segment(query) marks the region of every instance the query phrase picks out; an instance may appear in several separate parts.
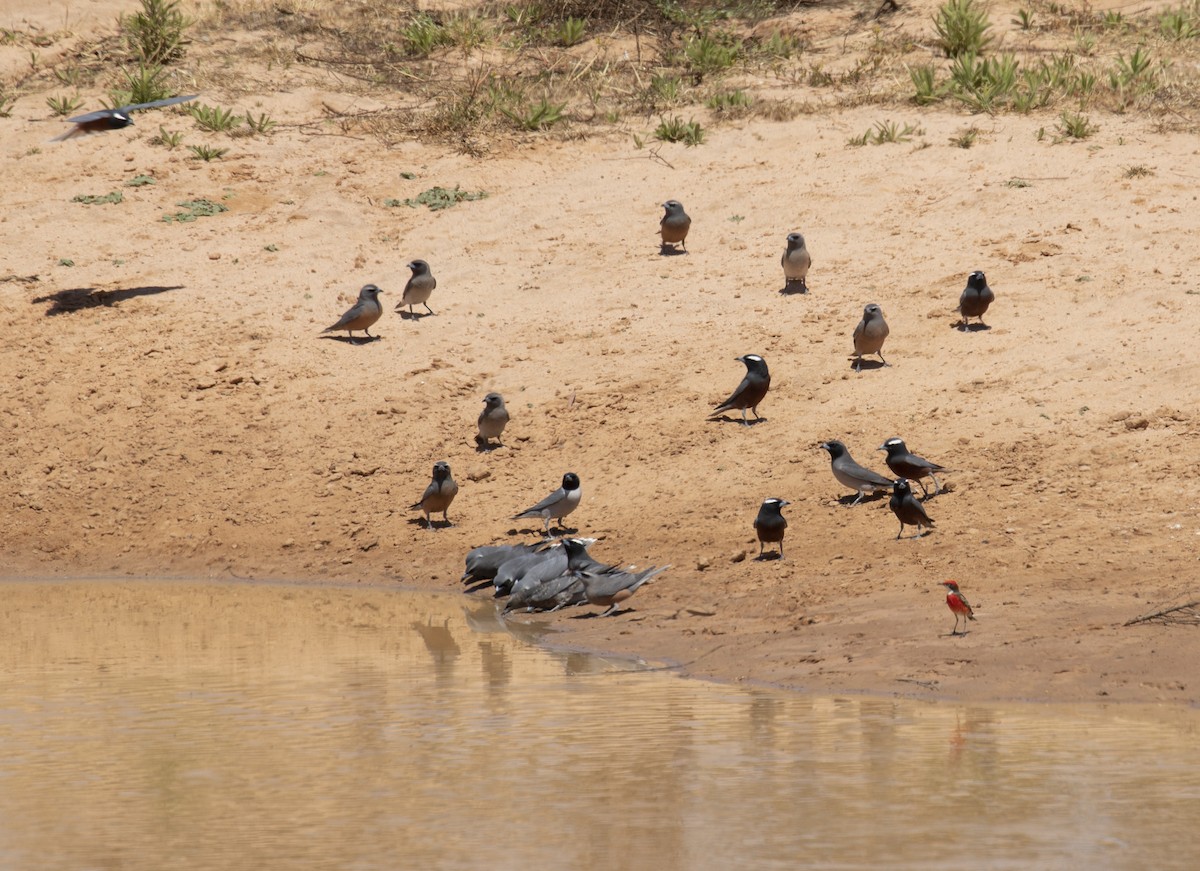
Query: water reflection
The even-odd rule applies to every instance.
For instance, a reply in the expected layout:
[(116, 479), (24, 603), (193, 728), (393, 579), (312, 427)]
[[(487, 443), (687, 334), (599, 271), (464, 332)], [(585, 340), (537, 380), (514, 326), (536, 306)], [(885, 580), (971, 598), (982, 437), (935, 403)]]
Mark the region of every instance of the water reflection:
[(533, 648), (503, 631), (489, 602), (346, 588), (105, 582), (0, 584), (6, 629), (0, 637), (0, 868), (74, 869), (713, 868), (1192, 868), (1200, 858), (1200, 748), (1197, 713), (1176, 710), (934, 705), (890, 700), (792, 695), (686, 681), (627, 663)]

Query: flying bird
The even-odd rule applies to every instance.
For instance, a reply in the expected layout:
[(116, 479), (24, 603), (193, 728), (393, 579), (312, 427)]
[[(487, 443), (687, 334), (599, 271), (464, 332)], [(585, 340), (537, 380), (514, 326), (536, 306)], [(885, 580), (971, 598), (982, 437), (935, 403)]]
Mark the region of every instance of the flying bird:
[(683, 206), (679, 201), (671, 199), (661, 204), (666, 211), (660, 222), (660, 232), (662, 240), (662, 253), (675, 252), (675, 246), (679, 244), (686, 253), (685, 241), (690, 227), (691, 219), (684, 210)]
[(957, 310), (963, 316), (959, 329), (968, 330), (970, 317), (977, 317), (981, 326), (986, 326), (983, 322), (982, 317), (987, 311), (990, 305), (994, 300), (994, 293), (987, 283), (985, 275), (982, 271), (973, 271), (968, 277), (966, 286), (962, 292)]
[(938, 471), (946, 471), (944, 467), (910, 452), (902, 439), (894, 437), (885, 441), (878, 449), (887, 452), (885, 461), (890, 470), (896, 475), (921, 484), (924, 497), (929, 495), (922, 479), (930, 476), (935, 486), (934, 496), (940, 492), (940, 485), (934, 473)]
[(491, 440), (496, 438), (498, 445), (501, 436), (510, 418), (501, 394), (494, 392), (489, 392), (483, 399), (485, 406), (477, 420), (478, 433), (474, 439), (481, 450), (493, 447)]
[(419, 501), (411, 506), (410, 510), (420, 509), (425, 513), (426, 528), (434, 528), (430, 515), (441, 511), (446, 524), (450, 525), (448, 518), (448, 509), (460, 489), (452, 476), (449, 464), (443, 460), (433, 464), (432, 479)]
[(754, 354), (734, 358), (744, 363), (747, 369), (746, 375), (731, 395), (714, 409), (709, 419), (713, 419), (724, 411), (741, 409), (743, 425), (750, 425), (746, 415), (746, 409), (754, 411), (756, 421), (763, 420), (757, 412), (757, 406), (765, 396), (769, 389), (771, 379), (767, 365), (762, 357)]
[(900, 540), (905, 524), (917, 526), (916, 538), (923, 536), (922, 527), (931, 529), (935, 526), (920, 502), (916, 500), (907, 481), (903, 478), (897, 478), (893, 484), (893, 493), (889, 500), (889, 507), (900, 522), (900, 527), (896, 539)]
[(322, 331), (324, 333), (339, 330), (346, 330), (351, 340), (354, 341), (353, 332), (357, 330), (363, 330), (368, 340), (373, 340), (379, 337), (372, 337), (369, 332), (369, 327), (379, 320), (383, 312), (378, 295), (382, 290), (373, 284), (367, 284), (361, 288), (357, 302), (350, 309), (345, 312), (338, 322)]
[(785, 291), (792, 291), (794, 284), (799, 293), (807, 293), (806, 277), (811, 265), (811, 258), (807, 249), (804, 236), (798, 232), (792, 232), (786, 238), (786, 249), (781, 258), (781, 263), (785, 277)]
[(424, 305), (430, 315), (435, 314), (428, 305), (428, 301), (437, 285), (436, 279), (432, 274), (428, 263), (420, 259), (416, 259), (406, 265), (413, 272), (405, 285), (400, 303), (396, 306), (396, 311), (400, 312), (403, 306), (408, 306), (408, 316), (411, 320), (417, 318), (413, 311), (413, 306), (419, 304)]
[(768, 498), (762, 503), (754, 524), (760, 544), (760, 551), (759, 558), (763, 558), (764, 543), (777, 543), (779, 548), (779, 556), (781, 560), (784, 556), (783, 543), (787, 522), (781, 512), (782, 508), (790, 504), (788, 501), (777, 498)]
[(866, 496), (892, 489), (894, 482), (855, 462), (844, 444), (836, 439), (820, 443), (819, 447), (830, 453), (832, 473), (838, 482), (858, 492), (858, 496), (850, 505), (856, 505)]
[[(942, 586), (947, 587), (946, 604), (955, 616), (955, 623), (951, 635), (966, 634), (966, 627), (967, 621), (975, 621), (972, 607), (960, 590), (957, 582), (952, 580), (942, 582)], [(963, 619), (963, 631), (958, 633), (958, 622), (961, 615)]]
[(562, 519), (577, 508), (581, 498), (581, 484), (578, 475), (569, 471), (563, 477), (561, 487), (530, 508), (516, 515), (512, 519), (540, 517), (545, 522), (545, 533), (548, 537), (550, 520), (556, 520), (562, 528)]
[(881, 309), (877, 304), (872, 303), (865, 306), (862, 319), (853, 331), (854, 356), (856, 360), (854, 365), (855, 371), (861, 371), (862, 356), (870, 354), (876, 354), (884, 366), (888, 366), (881, 352), (882, 347), (890, 331)]
[(98, 110), (67, 120), (75, 126), (50, 141), (59, 141), (123, 128), (134, 124), (130, 114), (135, 111), (168, 106), (196, 99), (200, 95), (190, 95), (174, 97), (146, 103), (132, 104), (115, 108)]

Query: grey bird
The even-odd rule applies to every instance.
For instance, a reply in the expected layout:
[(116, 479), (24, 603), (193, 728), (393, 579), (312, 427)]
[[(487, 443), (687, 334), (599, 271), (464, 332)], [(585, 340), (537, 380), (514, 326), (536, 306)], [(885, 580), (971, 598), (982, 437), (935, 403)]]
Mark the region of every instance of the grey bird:
[(994, 293), (987, 283), (986, 277), (982, 271), (974, 271), (968, 277), (966, 286), (962, 292), (957, 310), (962, 316), (960, 328), (964, 330), (969, 329), (969, 318), (977, 317), (981, 326), (986, 327), (982, 318), (995, 298)]
[(881, 309), (877, 304), (872, 303), (865, 306), (862, 320), (858, 324), (853, 332), (854, 354), (856, 361), (854, 367), (856, 371), (860, 371), (863, 356), (870, 354), (878, 355), (884, 366), (888, 366), (881, 352), (882, 347), (890, 331)]
[(477, 444), (482, 450), (494, 447), (491, 443), (491, 439), (496, 439), (498, 443), (510, 417), (500, 393), (490, 392), (483, 399), (485, 406), (477, 419), (478, 433), (475, 438)]
[(798, 232), (788, 233), (786, 249), (781, 258), (781, 263), (785, 278), (785, 291), (792, 291), (794, 287), (798, 292), (807, 293), (806, 277), (811, 265), (811, 258), (803, 235)]
[(636, 574), (624, 571), (597, 573), (586, 571), (579, 572), (576, 576), (582, 581), (584, 596), (589, 604), (608, 607), (600, 616), (610, 616), (618, 613), (617, 606), (632, 596), (642, 585), (671, 566), (654, 567)]
[(426, 528), (434, 528), (430, 514), (441, 512), (447, 526), (451, 525), (448, 519), (448, 509), (460, 489), (452, 476), (449, 464), (444, 461), (437, 461), (433, 467), (431, 481), (425, 490), (420, 500), (411, 506), (410, 510), (420, 509), (425, 513)]
[(900, 539), (905, 525), (917, 525), (917, 538), (922, 537), (921, 527), (933, 528), (934, 524), (919, 501), (913, 495), (906, 479), (898, 477), (893, 484), (893, 493), (889, 500), (889, 507), (898, 519), (900, 523), (900, 528), (896, 538)]
[(572, 472), (568, 472), (563, 477), (561, 487), (530, 508), (515, 515), (511, 519), (517, 519), (538, 517), (544, 520), (546, 536), (550, 536), (549, 525), (551, 520), (556, 520), (562, 528), (562, 519), (570, 514), (577, 508), (581, 498), (581, 486), (579, 476)]
[(428, 305), (428, 301), (438, 282), (432, 274), (428, 263), (420, 259), (416, 259), (406, 265), (413, 272), (405, 286), (400, 303), (396, 306), (396, 311), (400, 311), (404, 306), (408, 306), (408, 317), (414, 320), (416, 316), (413, 311), (413, 306), (419, 304), (424, 305), (430, 315), (435, 314)]
[(820, 443), (819, 447), (827, 451), (831, 458), (831, 469), (836, 480), (845, 486), (857, 491), (858, 495), (850, 505), (856, 505), (867, 495), (891, 490), (894, 482), (855, 462), (844, 444), (836, 439)]
[(759, 559), (763, 558), (764, 547), (766, 543), (774, 543), (778, 544), (780, 560), (784, 557), (783, 543), (787, 522), (781, 512), (782, 508), (792, 503), (778, 498), (768, 498), (763, 502), (755, 519), (754, 524), (760, 544), (760, 550)]
[(521, 584), (537, 584), (561, 576), (567, 572), (568, 558), (565, 548), (555, 545), (530, 554), (518, 555), (507, 561), (500, 567), (493, 581), (496, 596), (509, 595)]
[(75, 126), (50, 141), (62, 141), (73, 138), (120, 129), (133, 125), (131, 113), (140, 110), (164, 107), (196, 99), (199, 95), (178, 96), (146, 103), (131, 104), (109, 109), (96, 110), (67, 120)]
[(919, 483), (925, 496), (930, 495), (922, 479), (930, 476), (935, 486), (934, 496), (940, 493), (940, 485), (934, 473), (938, 471), (947, 471), (943, 466), (911, 453), (902, 439), (895, 437), (885, 441), (878, 449), (887, 452), (885, 461), (890, 470), (897, 476)]
[(361, 288), (357, 302), (350, 309), (345, 312), (338, 322), (322, 331), (323, 333), (340, 330), (346, 330), (351, 340), (355, 340), (352, 333), (356, 330), (362, 330), (369, 341), (377, 338), (370, 335), (368, 328), (379, 320), (383, 312), (378, 296), (381, 291), (375, 284), (367, 284)]
[(734, 358), (744, 363), (747, 369), (746, 375), (731, 395), (716, 407), (710, 416), (710, 420), (726, 411), (740, 409), (742, 413), (742, 421), (744, 425), (750, 425), (746, 415), (746, 409), (754, 411), (756, 421), (763, 420), (757, 412), (757, 407), (768, 391), (771, 379), (767, 365), (761, 356), (754, 354)]
[(504, 545), (486, 545), (474, 548), (465, 556), (465, 570), (461, 579), (465, 583), (473, 583), (493, 579), (504, 562), (520, 553), (531, 553), (544, 547), (544, 541), (532, 544)]
[(662, 242), (662, 253), (674, 252), (676, 244), (686, 252), (685, 240), (690, 228), (691, 219), (684, 210), (683, 206), (679, 201), (672, 199), (662, 203), (665, 213), (660, 222), (660, 231)]
[(583, 601), (583, 588), (581, 583), (569, 573), (583, 570), (606, 571), (613, 569), (596, 561), (588, 554), (587, 548), (595, 539), (563, 539), (561, 548), (553, 548), (566, 556), (561, 564), (556, 562), (553, 567), (562, 566), (558, 574), (549, 574), (552, 567), (549, 563), (540, 563), (527, 570), (512, 586), (510, 599), (505, 608), (505, 612), (523, 607), (532, 610), (553, 610)]

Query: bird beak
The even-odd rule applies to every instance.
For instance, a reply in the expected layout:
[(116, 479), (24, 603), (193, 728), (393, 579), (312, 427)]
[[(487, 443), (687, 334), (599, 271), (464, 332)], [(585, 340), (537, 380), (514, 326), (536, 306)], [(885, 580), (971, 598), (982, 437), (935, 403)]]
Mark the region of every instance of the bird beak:
[(880, 451), (886, 451), (887, 449), (885, 445), (881, 445), (875, 450)]

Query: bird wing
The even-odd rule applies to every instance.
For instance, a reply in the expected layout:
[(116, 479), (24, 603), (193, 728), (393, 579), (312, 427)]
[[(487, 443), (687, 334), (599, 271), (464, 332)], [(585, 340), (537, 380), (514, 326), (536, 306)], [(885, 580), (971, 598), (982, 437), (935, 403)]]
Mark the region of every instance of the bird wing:
[(410, 506), (410, 510), (421, 509), (425, 501), (435, 495), (439, 492), (439, 483), (435, 481), (430, 481), (432, 482), (428, 485), (419, 501)]
[(889, 488), (893, 485), (892, 481), (846, 457), (843, 462), (842, 467), (845, 472), (872, 484)]
[(124, 113), (138, 110), (163, 107), (197, 99), (196, 98), (200, 95), (179, 96), (145, 103), (126, 105), (118, 108), (116, 111)]
[(528, 516), (534, 515), (556, 504), (566, 497), (566, 490), (560, 487), (535, 505), (516, 515), (512, 519), (517, 519)]
[(749, 375), (744, 377), (735, 390), (728, 398), (714, 409), (714, 412), (718, 412), (728, 410), (733, 407), (732, 403), (738, 401), (743, 393), (748, 389), (751, 380)]

